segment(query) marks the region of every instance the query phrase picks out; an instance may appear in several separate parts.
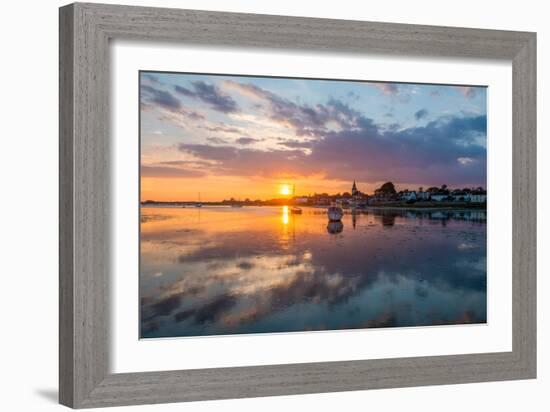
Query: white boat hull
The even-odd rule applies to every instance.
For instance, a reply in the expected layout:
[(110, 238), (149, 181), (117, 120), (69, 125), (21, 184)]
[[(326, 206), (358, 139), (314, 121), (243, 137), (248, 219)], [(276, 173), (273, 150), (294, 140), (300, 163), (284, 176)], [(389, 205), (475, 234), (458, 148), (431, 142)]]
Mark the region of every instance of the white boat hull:
[(330, 221), (339, 221), (341, 220), (343, 216), (343, 212), (342, 208), (336, 206), (332, 206), (328, 208), (327, 213), (328, 217)]

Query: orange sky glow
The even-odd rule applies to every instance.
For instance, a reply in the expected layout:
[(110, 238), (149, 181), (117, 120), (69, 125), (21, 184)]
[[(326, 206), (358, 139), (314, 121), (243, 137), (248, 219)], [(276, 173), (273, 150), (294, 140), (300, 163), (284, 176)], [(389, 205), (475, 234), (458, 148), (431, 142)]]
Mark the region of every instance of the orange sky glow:
[[(275, 179), (256, 177), (230, 177), (211, 176), (200, 178), (165, 178), (141, 177), (141, 201), (151, 200), (160, 201), (197, 201), (200, 192), (201, 201), (212, 202), (233, 198), (240, 200), (266, 200), (278, 198), (287, 198), (292, 197), (292, 185), (295, 185), (295, 196), (303, 196), (318, 193), (326, 193), (333, 194), (337, 193), (350, 192), (352, 183), (348, 181), (326, 180), (319, 178)], [(359, 190), (371, 194), (379, 184), (363, 184), (357, 182)], [(280, 189), (288, 187), (289, 193)]]

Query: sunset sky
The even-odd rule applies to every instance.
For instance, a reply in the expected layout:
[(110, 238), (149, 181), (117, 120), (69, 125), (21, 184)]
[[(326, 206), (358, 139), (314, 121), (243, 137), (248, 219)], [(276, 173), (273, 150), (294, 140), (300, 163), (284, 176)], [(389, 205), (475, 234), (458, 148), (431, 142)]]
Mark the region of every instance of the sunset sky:
[(295, 185), (297, 195), (350, 191), (353, 179), (361, 191), (371, 193), (385, 181), (393, 181), (398, 189), (447, 185), (451, 187), (486, 186), (486, 88), (482, 87), (249, 77), (140, 72), (141, 146), (141, 200), (173, 201), (197, 199), (200, 191), (202, 201), (217, 201), (233, 197), (237, 199), (269, 199), (281, 197), (281, 187)]

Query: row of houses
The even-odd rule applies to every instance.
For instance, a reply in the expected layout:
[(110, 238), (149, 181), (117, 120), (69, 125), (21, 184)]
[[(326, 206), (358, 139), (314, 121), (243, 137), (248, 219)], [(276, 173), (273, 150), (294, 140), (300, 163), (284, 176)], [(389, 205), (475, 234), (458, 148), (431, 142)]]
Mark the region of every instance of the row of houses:
[(486, 203), (487, 199), (486, 191), (482, 189), (475, 189), (473, 190), (455, 190), (451, 191), (447, 190), (431, 191), (411, 191), (407, 190), (397, 193), (398, 200), (409, 201), (423, 201), (446, 202), (461, 202), (482, 203)]
[(351, 191), (342, 194), (330, 195), (326, 193), (310, 195), (311, 196), (297, 196), (292, 199), (295, 204), (325, 206), (334, 203), (343, 207), (359, 207), (383, 203), (398, 202), (403, 201), (412, 203), (417, 202), (457, 202), (480, 203), (486, 203), (487, 199), (486, 190), (480, 187), (476, 188), (469, 188), (449, 190), (446, 185), (439, 187), (431, 187), (426, 190), (421, 189), (412, 191), (407, 189), (397, 192), (392, 182), (387, 182), (378, 189), (371, 195), (359, 191), (354, 180)]

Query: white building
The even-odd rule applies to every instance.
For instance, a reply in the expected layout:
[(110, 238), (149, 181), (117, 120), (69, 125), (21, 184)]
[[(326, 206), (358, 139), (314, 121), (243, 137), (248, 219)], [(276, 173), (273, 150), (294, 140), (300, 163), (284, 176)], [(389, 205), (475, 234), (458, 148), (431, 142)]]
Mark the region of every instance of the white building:
[(430, 198), (430, 193), (425, 191), (419, 191), (415, 193), (417, 194), (416, 195), (418, 200), (429, 200)]
[(470, 194), (465, 192), (459, 191), (458, 191), (451, 193), (453, 201), (458, 202), (462, 201), (463, 202), (470, 202)]
[(471, 194), (470, 197), (470, 201), (476, 203), (486, 203), (487, 199), (487, 195), (485, 194)]
[(409, 192), (404, 192), (402, 195), (402, 199), (407, 201), (412, 200), (417, 200), (417, 193), (414, 191), (407, 191)]
[(438, 202), (442, 201), (447, 200), (448, 196), (447, 194), (432, 194), (431, 196), (431, 200)]

